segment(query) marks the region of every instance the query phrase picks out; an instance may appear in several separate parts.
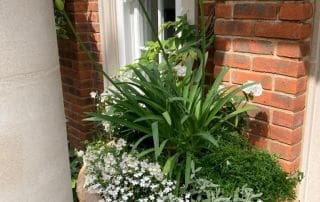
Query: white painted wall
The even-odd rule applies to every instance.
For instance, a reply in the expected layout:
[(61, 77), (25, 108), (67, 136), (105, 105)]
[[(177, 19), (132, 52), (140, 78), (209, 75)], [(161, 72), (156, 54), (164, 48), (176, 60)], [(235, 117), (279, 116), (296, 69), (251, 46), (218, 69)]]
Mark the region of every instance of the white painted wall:
[(302, 183), (299, 196), (300, 201), (305, 202), (320, 202), (320, 162), (319, 164), (320, 156), (320, 88), (320, 21), (320, 3), (318, 0), (314, 0), (313, 2), (315, 6), (314, 7), (315, 14), (313, 24), (314, 28), (312, 42), (312, 47), (310, 59), (310, 67), (308, 93), (307, 113), (303, 145), (302, 170), (305, 176)]
[(52, 0), (38, 0), (26, 1), (0, 0), (0, 7), (0, 202), (72, 202), (70, 183), (69, 165), (67, 155), (67, 144), (65, 124), (57, 50), (57, 43), (54, 30), (54, 22), (52, 4)]

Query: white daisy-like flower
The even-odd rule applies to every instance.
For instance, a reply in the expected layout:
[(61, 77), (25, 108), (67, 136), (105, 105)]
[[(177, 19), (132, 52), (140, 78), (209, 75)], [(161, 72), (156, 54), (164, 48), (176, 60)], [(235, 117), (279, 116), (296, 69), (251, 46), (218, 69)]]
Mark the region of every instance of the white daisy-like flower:
[(105, 102), (108, 98), (109, 97), (111, 96), (106, 92), (104, 92), (100, 94), (100, 96), (101, 102)]
[(110, 122), (106, 121), (102, 122), (102, 124), (103, 126), (105, 131), (108, 132), (110, 131)]
[(219, 91), (223, 90), (226, 86), (221, 84), (221, 85), (218, 86), (218, 91)]
[(76, 153), (78, 157), (82, 157), (84, 155), (84, 151), (80, 150), (76, 152)]
[(121, 150), (126, 146), (126, 141), (125, 140), (120, 138), (120, 140), (119, 138), (115, 145), (116, 149), (120, 151)]
[(173, 68), (176, 73), (177, 77), (184, 77), (186, 74), (187, 67), (186, 66), (182, 66), (180, 62), (178, 65), (177, 65)]
[[(257, 97), (262, 95), (262, 89), (263, 91), (261, 83), (257, 83), (255, 84), (250, 86), (242, 90), (244, 91), (244, 92), (248, 94), (252, 94), (252, 95)], [(252, 81), (247, 81), (244, 85), (252, 83), (256, 83)]]
[(94, 99), (95, 97), (96, 99), (97, 93), (98, 92), (93, 91), (91, 92), (90, 93), (90, 97)]

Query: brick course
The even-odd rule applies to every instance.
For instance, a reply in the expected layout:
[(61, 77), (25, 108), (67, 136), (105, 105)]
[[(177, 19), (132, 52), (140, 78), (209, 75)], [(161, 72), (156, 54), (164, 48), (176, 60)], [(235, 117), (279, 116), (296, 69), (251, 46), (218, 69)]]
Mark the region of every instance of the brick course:
[(224, 65), (232, 68), (223, 81), (228, 85), (240, 85), (249, 80), (260, 82), (264, 90), (262, 96), (254, 98), (253, 102), (259, 109), (250, 112), (249, 131), (248, 135), (249, 141), (259, 148), (268, 150), (272, 153), (279, 155), (282, 167), (288, 172), (292, 172), (299, 167), (300, 161), (302, 134), (307, 86), (309, 43), (310, 35), (312, 30), (311, 19), (313, 15), (313, 5), (308, 1), (270, 1), (266, 2), (255, 0), (243, 2), (239, 0), (218, 1), (215, 5), (215, 23), (214, 32), (217, 36), (217, 41), (215, 45), (214, 61), (215, 65), (214, 76), (216, 76)]
[(313, 13), (313, 8), (312, 4), (308, 2), (300, 3), (296, 3), (292, 2), (294, 3), (283, 3), (280, 8), (279, 17), (279, 19), (284, 20), (294, 20), (292, 21), (301, 20), (306, 20), (312, 17)]
[(277, 4), (269, 4), (267, 3), (261, 4), (243, 3), (245, 4), (240, 3), (234, 5), (234, 10), (233, 17), (236, 19), (276, 19), (277, 17)]

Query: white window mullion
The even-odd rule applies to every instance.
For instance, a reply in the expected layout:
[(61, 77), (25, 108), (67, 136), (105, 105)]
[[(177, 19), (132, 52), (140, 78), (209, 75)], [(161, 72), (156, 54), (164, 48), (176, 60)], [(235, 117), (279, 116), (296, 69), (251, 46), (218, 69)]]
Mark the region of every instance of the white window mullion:
[[(163, 9), (163, 0), (159, 0), (158, 3), (158, 29), (159, 31), (161, 26), (164, 22)], [(160, 33), (159, 37), (161, 41), (162, 40), (164, 39), (164, 33)]]
[(177, 18), (178, 17), (184, 14), (182, 8), (182, 0), (175, 0), (175, 10), (176, 20)]
[(114, 51), (118, 51), (119, 55), (119, 66), (121, 66), (125, 63), (127, 56), (127, 52), (125, 51), (126, 41), (126, 36), (127, 38), (125, 27), (125, 20), (124, 20), (127, 16), (125, 12), (124, 13), (125, 7), (125, 2), (121, 1), (117, 1), (117, 12), (116, 10), (117, 17), (118, 41), (118, 50), (114, 50)]
[[(111, 0), (107, 3), (103, 0), (99, 0), (98, 4), (99, 6), (99, 19), (101, 19), (101, 25), (100, 23), (101, 31), (101, 44), (103, 61), (104, 61), (103, 65), (103, 69), (110, 75), (116, 75), (119, 67), (119, 61), (121, 60), (119, 56), (122, 55), (119, 50), (124, 46), (120, 42), (124, 38), (119, 31), (120, 27), (118, 22), (123, 15), (117, 15), (119, 12), (118, 5), (118, 0)], [(109, 84), (108, 80), (104, 79), (104, 87), (106, 88)], [(109, 51), (113, 49), (115, 51)]]
[(179, 15), (187, 14), (187, 16), (189, 23), (194, 24), (198, 23), (197, 22), (197, 15), (198, 17), (197, 8), (197, 0), (176, 0), (176, 16)]
[(138, 5), (135, 5), (133, 11), (132, 17), (133, 21), (131, 29), (133, 31), (130, 33), (133, 37), (133, 39), (131, 43), (133, 44), (132, 51), (132, 57), (130, 62), (134, 61), (136, 59), (140, 56), (140, 51), (139, 47), (141, 46), (141, 42), (142, 38), (143, 30), (141, 30), (140, 15), (139, 9)]

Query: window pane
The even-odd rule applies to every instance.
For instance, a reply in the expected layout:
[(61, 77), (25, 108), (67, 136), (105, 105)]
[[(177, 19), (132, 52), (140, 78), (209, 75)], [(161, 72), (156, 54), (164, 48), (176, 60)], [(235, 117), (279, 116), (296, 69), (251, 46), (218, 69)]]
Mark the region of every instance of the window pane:
[[(175, 5), (175, 0), (162, 0), (163, 2), (163, 16), (164, 22), (173, 21), (177, 20), (176, 19), (176, 17), (175, 10), (176, 10)], [(174, 30), (174, 29), (170, 28), (172, 29), (166, 29), (164, 32), (164, 38), (166, 39), (172, 36), (173, 36)]]
[[(144, 4), (149, 16), (150, 16), (152, 22), (155, 27), (157, 27), (158, 23), (158, 17), (157, 13), (158, 9), (158, 1), (156, 0), (144, 0)], [(152, 30), (147, 20), (142, 11), (141, 11), (144, 36), (143, 39), (144, 42), (154, 40), (156, 40), (156, 38), (152, 32)]]

